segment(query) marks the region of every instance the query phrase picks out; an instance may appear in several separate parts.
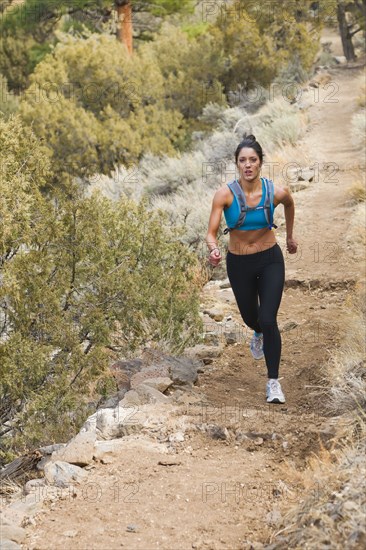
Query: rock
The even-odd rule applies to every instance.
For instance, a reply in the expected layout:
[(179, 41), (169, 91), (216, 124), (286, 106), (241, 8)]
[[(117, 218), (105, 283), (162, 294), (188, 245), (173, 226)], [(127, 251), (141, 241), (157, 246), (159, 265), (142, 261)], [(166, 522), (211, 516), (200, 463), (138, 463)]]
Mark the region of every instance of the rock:
[(123, 398), (128, 391), (129, 390), (125, 388), (120, 390), (116, 393), (106, 398), (101, 399), (98, 404), (97, 409), (104, 408), (115, 408)]
[[(1, 528), (1, 539), (5, 538), (16, 543), (22, 543), (25, 539), (27, 533), (25, 529), (16, 525), (12, 524), (6, 520), (2, 521)], [(1, 543), (1, 549), (4, 547)]]
[(55, 444), (43, 447), (42, 447), (38, 450), (44, 454), (43, 458), (39, 461), (36, 467), (38, 471), (44, 471), (44, 468), (47, 463), (51, 461), (51, 456), (53, 452), (58, 450), (66, 446), (66, 444)]
[(238, 343), (242, 341), (242, 335), (238, 334), (238, 332), (236, 331), (224, 331), (224, 337), (227, 344), (228, 345), (232, 345), (236, 343)]
[(337, 64), (346, 64), (347, 62), (347, 60), (345, 56), (334, 56), (333, 58)]
[(132, 376), (131, 381), (131, 388), (135, 389), (139, 384), (144, 383), (146, 379), (163, 378), (169, 378), (169, 364), (158, 365), (152, 366), (145, 368), (138, 373)]
[(258, 437), (254, 440), (255, 445), (259, 445), (258, 446), (263, 444), (264, 440), (262, 439), (264, 438)]
[(343, 509), (350, 512), (355, 512), (358, 508), (357, 504), (354, 502), (350, 500), (348, 500), (343, 503)]
[(169, 398), (153, 387), (145, 384), (140, 384), (134, 389), (137, 393), (142, 404), (151, 403), (165, 403), (169, 402)]
[(47, 496), (43, 492), (37, 491), (37, 493), (32, 493), (22, 497), (20, 500), (17, 500), (8, 506), (4, 512), (4, 517), (3, 521), (7, 520), (9, 524), (16, 524), (20, 527), (25, 517), (31, 517), (38, 513), (42, 507), (42, 502), (44, 497)]
[(230, 437), (229, 433), (226, 427), (224, 427), (217, 425), (215, 425), (211, 424), (213, 425), (208, 425), (206, 429), (207, 432), (210, 437), (216, 440), (228, 440)]
[(286, 332), (294, 329), (299, 326), (299, 325), (300, 324), (295, 321), (286, 321), (280, 328), (280, 332)]
[(143, 384), (151, 387), (157, 390), (162, 393), (168, 389), (173, 383), (173, 382), (170, 378), (166, 377), (160, 377), (156, 378), (146, 379)]
[(231, 287), (231, 285), (229, 280), (228, 278), (226, 279), (219, 284), (219, 288), (222, 289), (232, 288)]
[(136, 407), (141, 404), (140, 399), (137, 392), (134, 390), (130, 390), (124, 395), (123, 399), (119, 402), (119, 406), (126, 408), (132, 407)]
[(311, 168), (300, 168), (302, 169), (298, 170), (298, 181), (311, 182), (314, 180), (315, 172), (315, 170)]
[(101, 409), (99, 410), (88, 418), (81, 429), (81, 432), (95, 432), (98, 439), (113, 439), (125, 436), (130, 434), (135, 433), (141, 429), (141, 424), (137, 421), (138, 406), (122, 406), (125, 398), (124, 398), (116, 409)]
[(125, 444), (124, 439), (115, 439), (111, 440), (107, 440), (97, 441), (95, 446), (94, 453), (94, 459), (99, 460), (103, 459), (107, 455), (111, 457), (113, 456), (120, 455)]
[(46, 464), (44, 471), (46, 480), (49, 484), (54, 485), (58, 487), (68, 487), (73, 484), (79, 483), (87, 478), (87, 472), (78, 466), (65, 462), (57, 461)]
[(83, 432), (78, 434), (64, 447), (53, 452), (52, 457), (52, 461), (59, 461), (77, 465), (84, 466), (91, 463), (93, 459), (94, 446), (96, 439), (96, 434), (92, 432)]
[(123, 373), (128, 375), (128, 378), (130, 378), (142, 369), (144, 363), (142, 359), (130, 359), (132, 360), (118, 361), (116, 362), (109, 368), (116, 379)]
[(222, 321), (224, 318), (224, 313), (218, 308), (214, 308), (210, 309), (207, 309), (203, 311), (203, 313), (209, 315), (209, 317), (215, 320), (216, 321)]
[(76, 535), (77, 537), (78, 531), (76, 530), (68, 530), (61, 534), (64, 536), (70, 538), (74, 538)]
[(124, 450), (134, 448), (138, 454), (142, 450), (144, 451), (168, 454), (168, 447), (164, 442), (164, 444), (149, 440), (143, 439), (132, 439), (140, 436), (128, 436), (125, 438), (106, 441), (97, 441), (94, 454), (94, 458), (101, 461), (106, 458), (120, 457)]
[(246, 435), (247, 434), (239, 430), (236, 432), (236, 438), (235, 436), (236, 441), (241, 442), (247, 440), (247, 441), (251, 439)]
[(35, 478), (37, 479), (32, 479), (27, 481), (24, 487), (24, 490), (25, 494), (29, 494), (36, 491), (39, 487), (43, 487), (46, 485), (45, 480), (44, 478)]
[(40, 446), (39, 450), (43, 455), (52, 455), (52, 453), (66, 446), (66, 444), (62, 444), (55, 444), (47, 446), (41, 447)]
[(184, 434), (181, 432), (175, 432), (177, 433), (170, 434), (168, 438), (169, 440), (169, 442), (183, 442), (185, 439)]
[(223, 346), (208, 346), (201, 344), (197, 344), (195, 347), (186, 348), (185, 352), (189, 357), (196, 358), (203, 361), (204, 364), (208, 364), (212, 363), (213, 359), (221, 356), (223, 352)]
[(213, 332), (206, 332), (204, 335), (204, 344), (210, 346), (218, 346), (219, 344), (219, 337), (217, 333)]
[(282, 518), (280, 511), (276, 509), (274, 509), (266, 515), (266, 520), (269, 524), (274, 525), (278, 524), (281, 522)]
[(181, 357), (174, 362), (171, 366), (170, 371), (170, 376), (173, 381), (175, 385), (191, 385), (195, 384), (198, 378), (197, 370), (200, 365), (200, 363), (188, 357)]
[(0, 549), (3, 550), (22, 550), (20, 546), (16, 543), (15, 542), (5, 538), (1, 537), (1, 542)]
[(138, 525), (130, 524), (128, 526), (127, 524), (126, 531), (129, 532), (133, 532), (133, 533), (138, 531), (139, 530), (139, 526)]

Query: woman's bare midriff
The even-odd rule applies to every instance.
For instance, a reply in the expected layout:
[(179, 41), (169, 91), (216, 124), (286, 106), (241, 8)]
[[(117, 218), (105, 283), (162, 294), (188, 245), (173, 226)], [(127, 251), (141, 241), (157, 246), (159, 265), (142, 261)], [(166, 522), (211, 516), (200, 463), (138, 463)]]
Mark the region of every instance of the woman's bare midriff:
[(243, 255), (253, 254), (267, 250), (272, 247), (277, 243), (275, 236), (274, 231), (264, 227), (263, 229), (246, 231), (242, 230), (232, 230), (230, 233), (230, 237), (228, 249), (232, 254)]

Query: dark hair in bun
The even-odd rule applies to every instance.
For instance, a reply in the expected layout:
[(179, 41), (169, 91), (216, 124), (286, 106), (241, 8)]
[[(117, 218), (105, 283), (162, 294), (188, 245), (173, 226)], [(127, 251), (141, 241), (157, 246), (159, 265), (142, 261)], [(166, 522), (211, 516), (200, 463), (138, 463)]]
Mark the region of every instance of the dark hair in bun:
[(237, 165), (239, 154), (242, 148), (246, 147), (254, 149), (258, 155), (261, 165), (263, 161), (263, 153), (261, 145), (257, 142), (255, 137), (252, 133), (248, 135), (244, 134), (242, 141), (239, 144), (235, 152), (235, 161)]

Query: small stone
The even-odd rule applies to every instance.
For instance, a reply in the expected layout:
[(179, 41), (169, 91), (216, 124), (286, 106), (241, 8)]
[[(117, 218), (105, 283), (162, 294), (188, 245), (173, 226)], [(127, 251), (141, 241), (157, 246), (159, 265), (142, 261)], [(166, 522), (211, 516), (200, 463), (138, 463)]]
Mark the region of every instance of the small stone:
[(127, 525), (126, 531), (129, 532), (133, 533), (138, 531), (139, 527), (138, 526), (133, 524), (128, 524), (130, 525)]
[(333, 58), (337, 64), (346, 64), (347, 62), (347, 58), (344, 56), (334, 56)]
[(209, 315), (209, 317), (210, 317), (216, 321), (222, 321), (224, 318), (224, 314), (221, 309), (215, 308), (211, 308), (213, 309), (206, 309), (202, 312), (205, 314)]
[(68, 530), (63, 533), (63, 536), (70, 538), (74, 538), (78, 533), (78, 531), (76, 530)]
[(207, 426), (207, 431), (210, 437), (214, 439), (221, 440), (225, 440), (229, 439), (230, 435), (226, 427), (224, 427), (217, 425), (211, 425)]
[(344, 501), (343, 508), (346, 510), (351, 512), (356, 510), (357, 509), (357, 505), (352, 501), (349, 500), (345, 502)]
[(280, 327), (280, 331), (282, 332), (286, 332), (294, 329), (300, 324), (295, 321), (291, 320), (284, 323), (282, 327)]
[(220, 289), (226, 289), (231, 287), (231, 285), (229, 279), (226, 279), (220, 283), (219, 286)]
[(254, 441), (255, 445), (262, 445), (264, 441), (263, 438), (259, 437), (257, 437)]
[(181, 432), (175, 432), (177, 433), (170, 434), (168, 439), (169, 439), (170, 442), (183, 442), (185, 439), (184, 434)]
[(24, 490), (25, 494), (29, 494), (36, 491), (39, 487), (43, 487), (47, 484), (46, 483), (44, 478), (35, 478), (37, 479), (32, 479), (27, 481), (24, 487)]

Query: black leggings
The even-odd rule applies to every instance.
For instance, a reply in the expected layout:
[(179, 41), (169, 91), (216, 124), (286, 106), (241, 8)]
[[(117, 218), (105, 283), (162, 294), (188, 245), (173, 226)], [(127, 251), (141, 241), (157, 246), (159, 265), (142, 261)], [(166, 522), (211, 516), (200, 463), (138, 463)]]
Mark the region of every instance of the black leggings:
[(263, 333), (263, 349), (269, 378), (278, 378), (279, 367), (281, 352), (281, 338), (277, 324), (276, 316), (280, 305), (284, 285), (285, 271), (283, 255), (280, 246), (277, 244), (264, 251), (247, 255), (237, 255), (227, 251), (226, 261), (228, 277), (243, 320), (249, 327), (259, 333)]

